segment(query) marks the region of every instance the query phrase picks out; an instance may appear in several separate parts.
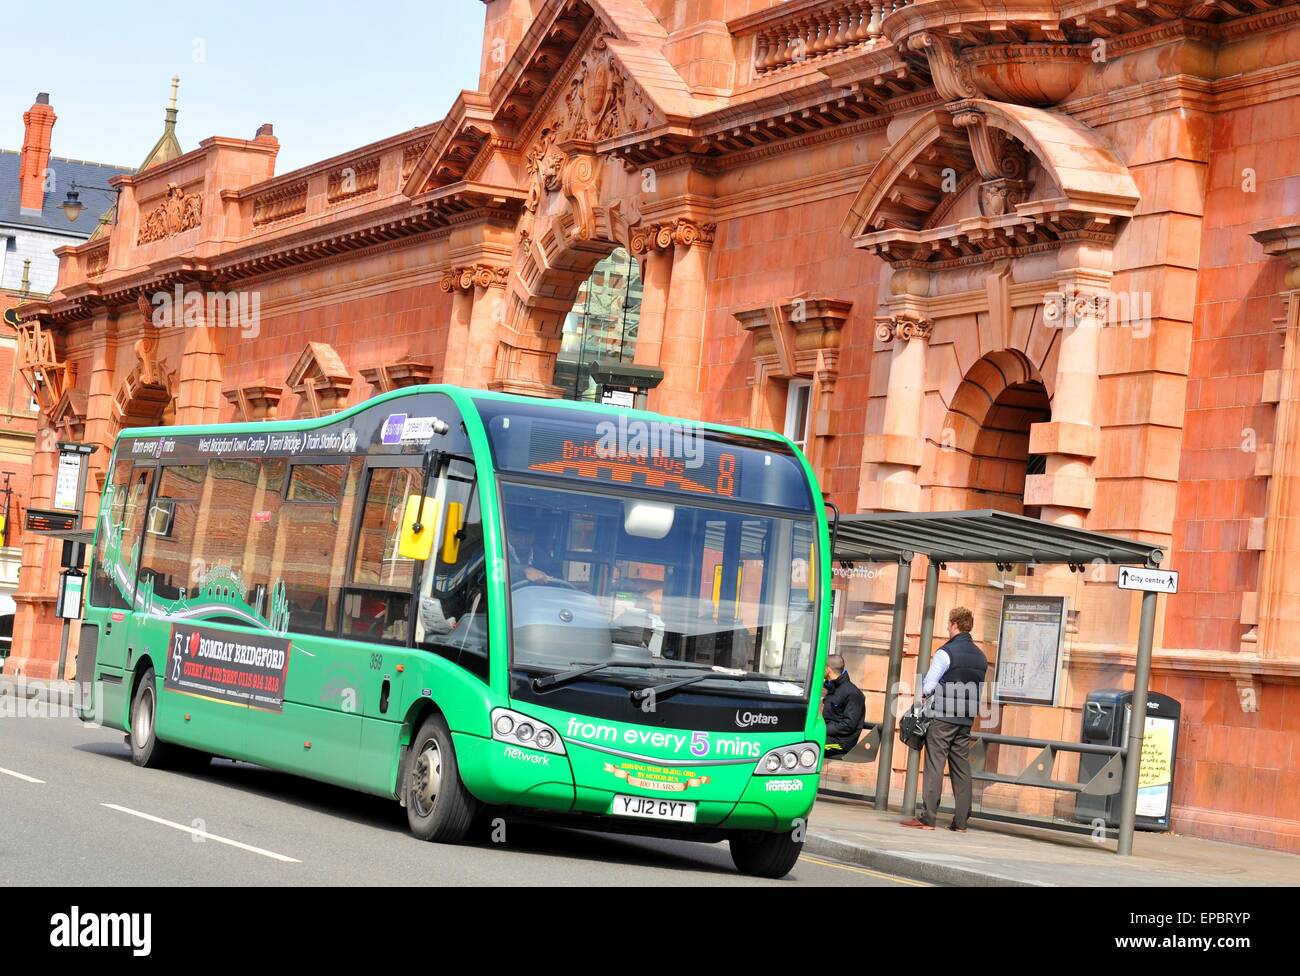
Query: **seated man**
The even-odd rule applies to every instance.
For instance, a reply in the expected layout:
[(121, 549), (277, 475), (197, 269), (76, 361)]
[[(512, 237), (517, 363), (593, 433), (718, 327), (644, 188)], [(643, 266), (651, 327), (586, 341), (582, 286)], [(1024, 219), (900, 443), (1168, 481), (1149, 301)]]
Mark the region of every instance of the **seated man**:
[(825, 754), (827, 759), (840, 758), (857, 744), (862, 732), (865, 713), (865, 699), (863, 693), (849, 679), (845, 662), (841, 655), (833, 654), (827, 657), (824, 686), (826, 693), (823, 700), (823, 716), (827, 726)]
[(553, 561), (538, 547), (535, 530), (531, 525), (523, 524), (509, 534), (508, 549), (509, 566), (512, 586), (525, 582), (544, 583), (555, 579), (557, 570)]

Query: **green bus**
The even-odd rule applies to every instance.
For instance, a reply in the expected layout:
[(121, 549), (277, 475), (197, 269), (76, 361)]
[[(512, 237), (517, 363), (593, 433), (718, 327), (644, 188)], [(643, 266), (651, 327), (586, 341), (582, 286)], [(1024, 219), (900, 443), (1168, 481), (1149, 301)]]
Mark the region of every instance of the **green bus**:
[(588, 828), (712, 841), (726, 839), (740, 871), (780, 878), (796, 863), (818, 780), (825, 734), (818, 703), (829, 628), (829, 524), (812, 469), (791, 441), (772, 433), (672, 420), (652, 413), (438, 386), (397, 390), (322, 419), (124, 430), (110, 458), (97, 525), (76, 670), (88, 693), (81, 716), (125, 732), (136, 765), (196, 767), (219, 755), (397, 799), (417, 838), (457, 843), (484, 806)]

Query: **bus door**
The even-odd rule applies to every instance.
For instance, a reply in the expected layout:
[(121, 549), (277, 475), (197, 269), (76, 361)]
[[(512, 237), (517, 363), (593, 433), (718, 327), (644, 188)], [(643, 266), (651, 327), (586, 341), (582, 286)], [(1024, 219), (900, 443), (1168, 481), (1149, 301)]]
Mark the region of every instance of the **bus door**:
[[(411, 665), (412, 610), (421, 562), (403, 548), (403, 527), (412, 499), (418, 499), (425, 483), (419, 457), (374, 458), (366, 474), (364, 500), (350, 557), (348, 577), (343, 596), (342, 637), (355, 642), (363, 660), (356, 692), (361, 725), (359, 778), (365, 788), (380, 792), (390, 791), (395, 783), (399, 736), (407, 701), (405, 676)], [(430, 499), (426, 519), (431, 526), (435, 526), (436, 501)]]
[[(106, 717), (116, 714), (109, 706), (122, 706), (122, 715), (129, 706), (130, 686), (130, 673), (141, 655), (139, 608), (137, 600), (137, 578), (142, 541), (156, 480), (156, 469), (137, 466), (132, 470), (121, 519), (120, 534), (114, 547), (115, 555), (110, 565), (112, 579), (109, 594), (110, 611), (97, 651), (98, 659), (105, 668), (115, 668), (125, 679), (117, 688), (105, 683)], [(162, 663), (156, 660), (155, 667), (160, 668)], [(110, 692), (115, 701), (109, 702)]]

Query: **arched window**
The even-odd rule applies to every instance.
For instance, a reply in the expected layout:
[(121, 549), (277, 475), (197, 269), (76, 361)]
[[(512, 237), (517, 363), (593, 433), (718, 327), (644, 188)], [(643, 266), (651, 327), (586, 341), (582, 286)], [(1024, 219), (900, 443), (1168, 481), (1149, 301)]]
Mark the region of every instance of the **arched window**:
[(574, 304), (564, 321), (561, 348), (557, 358), (553, 383), (570, 399), (595, 400), (596, 388), (591, 378), (590, 365), (598, 361), (631, 362), (634, 358), (642, 295), (642, 285), (639, 266), (626, 249), (620, 247), (598, 263), (590, 276), (581, 286)]

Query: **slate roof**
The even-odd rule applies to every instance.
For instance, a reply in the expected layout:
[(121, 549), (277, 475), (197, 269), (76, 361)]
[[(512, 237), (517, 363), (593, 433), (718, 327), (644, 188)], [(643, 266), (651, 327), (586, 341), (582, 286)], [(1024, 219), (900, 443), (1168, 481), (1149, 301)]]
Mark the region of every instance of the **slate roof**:
[(105, 187), (113, 176), (134, 171), (129, 167), (96, 163), (51, 156), (49, 164), (55, 175), (54, 190), (46, 193), (42, 213), (38, 215), (21, 214), (19, 173), (22, 153), (11, 150), (0, 150), (0, 226), (42, 228), (62, 234), (89, 237), (96, 228), (100, 215), (112, 209), (115, 198), (110, 194), (87, 190), (80, 192), (80, 199), (85, 208), (76, 222), (70, 222), (60, 208), (73, 181), (81, 185)]

